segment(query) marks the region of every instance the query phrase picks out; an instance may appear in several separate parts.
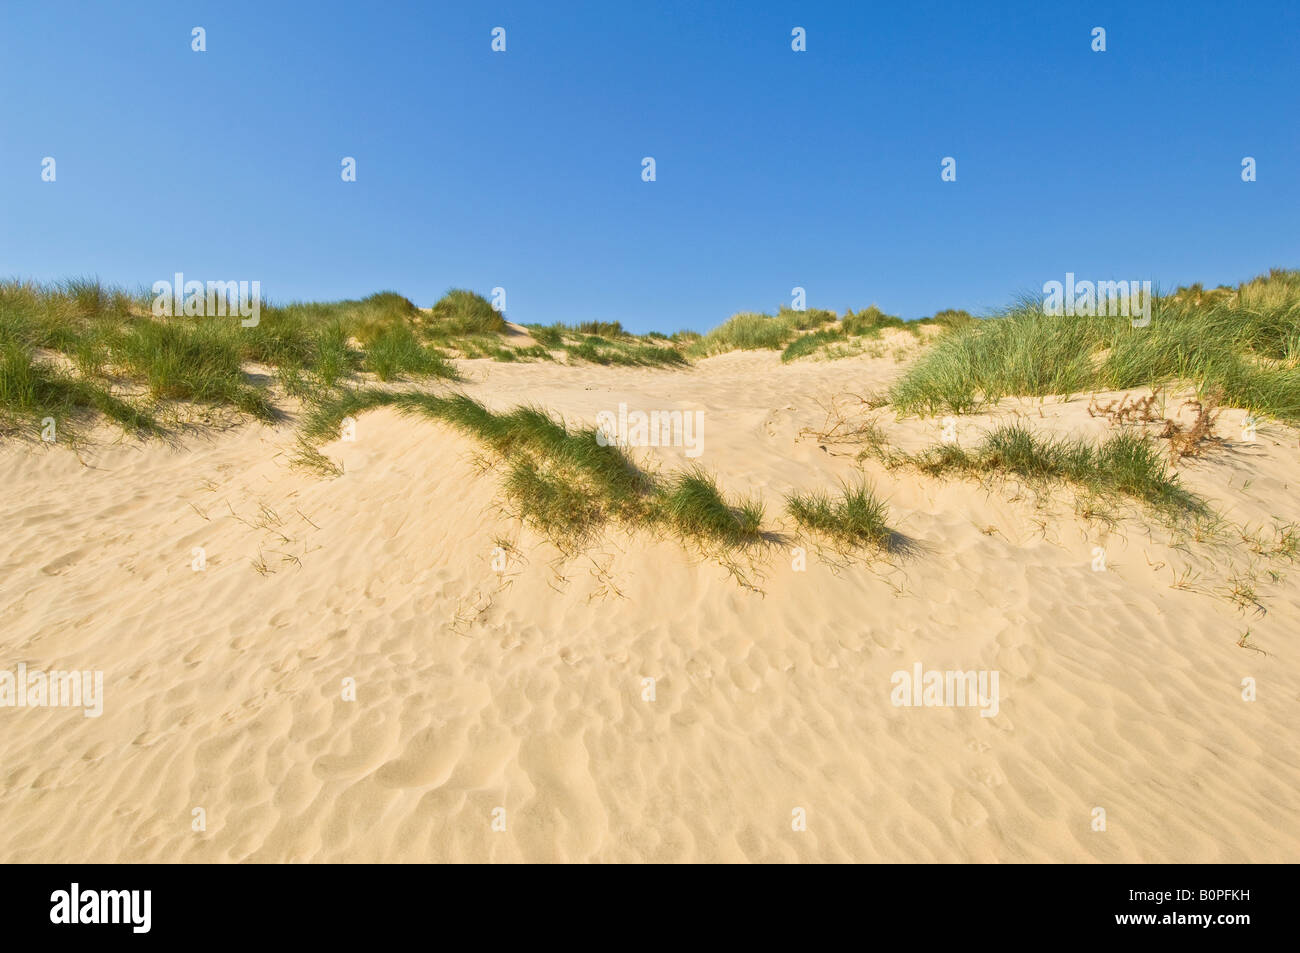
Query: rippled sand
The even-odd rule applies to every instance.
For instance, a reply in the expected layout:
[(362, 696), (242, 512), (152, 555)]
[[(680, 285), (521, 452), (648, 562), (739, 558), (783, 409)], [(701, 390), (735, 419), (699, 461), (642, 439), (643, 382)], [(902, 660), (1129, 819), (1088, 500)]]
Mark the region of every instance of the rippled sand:
[[(478, 469), (475, 444), (438, 424), (381, 410), (360, 417), (355, 440), (323, 448), (346, 469), (336, 480), (289, 469), (292, 427), (255, 424), (170, 445), (121, 440), (105, 430), (90, 448), (0, 446), (0, 668), (103, 670), (103, 716), (66, 709), (0, 708), (0, 861), (1300, 861), (1300, 564), (1171, 545), (1167, 533), (1133, 510), (1112, 528), (1077, 516), (1069, 498), (867, 467), (913, 554), (850, 565), (813, 549), (802, 572), (787, 542), (738, 567), (751, 587), (674, 540), (612, 533), (595, 551), (567, 559), (501, 513), (496, 475)], [(799, 434), (822, 423), (828, 396), (878, 387), (900, 369), (893, 355), (781, 365), (776, 354), (733, 353), (678, 371), (463, 362), (472, 394), (496, 409), (533, 401), (588, 425), (602, 409), (703, 409), (704, 464), (729, 491), (761, 494), (775, 529), (789, 489), (827, 487), (855, 471), (853, 455)], [(1298, 434), (1272, 426), (1250, 444), (1237, 439), (1242, 413), (1226, 411), (1219, 425), (1228, 442), (1184, 468), (1184, 479), (1241, 525), (1300, 519)], [(919, 662), (928, 670), (997, 670), (1000, 696), (994, 718), (971, 707), (894, 707), (890, 676)], [(1003, 403), (996, 417), (1019, 414), (1046, 431), (1101, 434), (1107, 426), (1076, 400)], [(940, 421), (882, 418), (891, 443), (911, 450), (939, 439)], [(1232, 575), (1251, 571), (1264, 614), (1226, 597)], [(643, 451), (669, 468), (687, 462), (680, 449)], [(960, 419), (958, 439), (972, 440), (988, 416)], [(510, 542), (504, 572), (493, 570), (494, 548)], [(1256, 680), (1257, 700), (1242, 700), (1242, 679)], [(1106, 571), (1094, 571), (1095, 546), (1105, 548)]]

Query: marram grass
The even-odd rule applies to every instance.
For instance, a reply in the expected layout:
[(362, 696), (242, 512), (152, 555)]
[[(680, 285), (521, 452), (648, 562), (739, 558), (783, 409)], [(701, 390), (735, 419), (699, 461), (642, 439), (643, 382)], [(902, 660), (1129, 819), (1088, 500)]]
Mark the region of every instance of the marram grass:
[(886, 453), (885, 460), (890, 466), (910, 465), (931, 476), (964, 475), (1016, 476), (1030, 483), (1065, 482), (1092, 495), (1104, 498), (1128, 498), (1146, 505), (1159, 514), (1174, 520), (1205, 518), (1210, 513), (1206, 502), (1183, 486), (1158, 449), (1142, 434), (1122, 430), (1097, 443), (1039, 434), (1023, 424), (1015, 423), (995, 427), (971, 450), (952, 443), (942, 443), (915, 454)]
[(865, 481), (842, 483), (838, 494), (833, 495), (824, 491), (790, 493), (786, 498), (786, 509), (802, 531), (826, 538), (845, 548), (865, 548), (886, 549), (895, 535), (888, 525), (888, 507)]
[(1097, 391), (1191, 383), (1202, 393), (1218, 393), (1223, 403), (1272, 416), (1290, 423), (1300, 423), (1300, 272), (1274, 271), (1225, 294), (1197, 295), (1183, 291), (1155, 299), (1149, 326), (1135, 328), (1129, 316), (1053, 316), (1044, 313), (1039, 301), (1026, 298), (995, 317), (958, 328), (916, 361), (890, 392), (891, 403), (901, 412), (928, 414), (972, 412), (1007, 396), (1050, 397)]
[(607, 525), (662, 530), (708, 550), (735, 549), (763, 541), (763, 504), (753, 499), (730, 500), (720, 491), (714, 478), (698, 466), (663, 477), (640, 468), (617, 446), (600, 442), (596, 428), (571, 428), (540, 407), (522, 406), (496, 413), (463, 393), (440, 394), (362, 389), (343, 392), (319, 402), (303, 421), (302, 433), (318, 443), (338, 436), (341, 420), (375, 407), (390, 406), (405, 414), (423, 416), (444, 423), (485, 445), (504, 466), (503, 492), (514, 513), (565, 549), (581, 548)]

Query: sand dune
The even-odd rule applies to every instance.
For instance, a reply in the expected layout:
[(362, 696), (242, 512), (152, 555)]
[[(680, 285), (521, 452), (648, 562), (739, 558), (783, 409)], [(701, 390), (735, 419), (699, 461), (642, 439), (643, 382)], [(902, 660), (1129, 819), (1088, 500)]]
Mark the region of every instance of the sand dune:
[[(567, 558), (501, 512), (497, 481), (473, 442), (438, 424), (382, 409), (359, 417), (354, 438), (322, 447), (345, 471), (331, 480), (289, 468), (293, 426), (248, 425), (171, 444), (120, 439), (105, 428), (82, 450), (9, 443), (0, 449), (7, 484), (0, 516), (0, 668), (103, 670), (103, 715), (64, 708), (0, 708), (0, 861), (1300, 861), (1300, 602), (1293, 567), (1179, 544), (1133, 510), (1112, 527), (1076, 515), (1067, 490), (1054, 497), (866, 465), (911, 553), (869, 562), (809, 550), (805, 572), (792, 568), (794, 539), (755, 557), (742, 586), (728, 569), (672, 540), (613, 533), (591, 552)], [(823, 423), (827, 398), (880, 386), (902, 367), (892, 354), (782, 365), (775, 353), (731, 352), (682, 371), (462, 361), (470, 393), (496, 410), (531, 401), (584, 424), (616, 408), (703, 410), (703, 463), (727, 490), (761, 495), (778, 530), (784, 492), (830, 486), (858, 469), (851, 451), (800, 434)], [(1300, 519), (1298, 434), (1278, 426), (1236, 441), (1243, 414), (1223, 413), (1224, 444), (1183, 468), (1183, 479), (1243, 527)], [(927, 670), (997, 670), (1000, 702), (992, 718), (971, 707), (895, 707), (890, 677), (919, 663)], [(1108, 426), (1080, 399), (1002, 402), (995, 413), (961, 419), (958, 440), (1019, 413), (1049, 432), (1101, 434)], [(891, 444), (913, 450), (940, 438), (941, 421), (881, 418)], [(1259, 609), (1237, 607), (1221, 590), (1253, 567)], [(688, 462), (680, 447), (637, 451), (669, 468)], [(1242, 679), (1256, 679), (1258, 699), (1243, 701)]]

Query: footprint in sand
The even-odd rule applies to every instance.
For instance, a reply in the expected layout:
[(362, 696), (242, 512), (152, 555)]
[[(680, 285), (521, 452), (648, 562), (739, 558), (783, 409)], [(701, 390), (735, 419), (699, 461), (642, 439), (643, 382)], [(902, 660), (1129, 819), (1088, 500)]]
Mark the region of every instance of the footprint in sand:
[(60, 575), (77, 562), (83, 554), (83, 550), (78, 549), (59, 557), (42, 567), (41, 571), (48, 575)]

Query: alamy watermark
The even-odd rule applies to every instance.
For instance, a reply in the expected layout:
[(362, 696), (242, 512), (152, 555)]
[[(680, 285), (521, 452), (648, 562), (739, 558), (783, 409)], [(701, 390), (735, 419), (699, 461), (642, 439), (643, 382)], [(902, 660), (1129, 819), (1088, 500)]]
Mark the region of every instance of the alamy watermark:
[(62, 925), (129, 925), (136, 934), (149, 933), (151, 928), (151, 890), (105, 890), (83, 889), (79, 883), (73, 881), (68, 890), (56, 890), (50, 895), (51, 907), (49, 917), (51, 924)]
[(103, 671), (51, 671), (29, 670), (25, 663), (19, 663), (16, 671), (0, 670), (0, 707), (30, 708), (61, 707), (83, 708), (85, 717), (101, 717), (103, 710)]
[(1067, 272), (1065, 282), (1049, 281), (1043, 285), (1043, 312), (1051, 316), (1103, 316), (1122, 316), (1132, 318), (1131, 325), (1136, 328), (1143, 328), (1150, 324), (1152, 304), (1152, 281), (1075, 281), (1074, 272)]
[(685, 447), (687, 458), (697, 458), (702, 452), (703, 411), (660, 410), (644, 411), (637, 410), (629, 411), (626, 402), (620, 402), (617, 412), (605, 410), (596, 414), (596, 435), (599, 446), (657, 447), (662, 446)]
[(242, 327), (255, 327), (260, 323), (261, 297), (261, 281), (207, 281), (186, 281), (182, 272), (177, 272), (173, 281), (162, 280), (154, 282), (151, 290), (155, 296), (151, 311), (155, 317), (183, 316), (221, 316), (239, 314)]
[(980, 709), (980, 717), (995, 717), (999, 710), (999, 671), (924, 670), (921, 662), (916, 662), (910, 672), (906, 670), (895, 671), (891, 677), (891, 702), (896, 707), (976, 707)]

